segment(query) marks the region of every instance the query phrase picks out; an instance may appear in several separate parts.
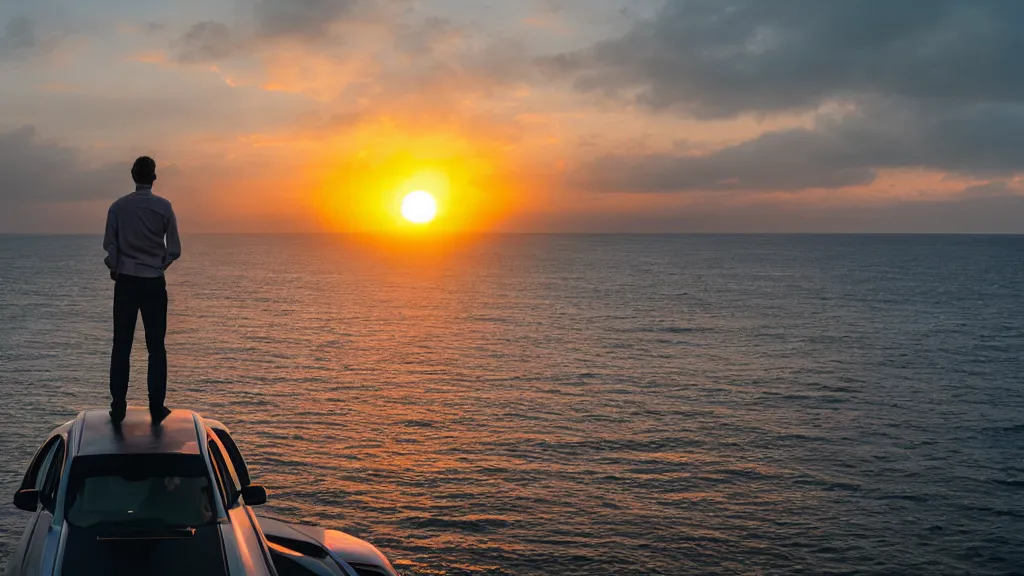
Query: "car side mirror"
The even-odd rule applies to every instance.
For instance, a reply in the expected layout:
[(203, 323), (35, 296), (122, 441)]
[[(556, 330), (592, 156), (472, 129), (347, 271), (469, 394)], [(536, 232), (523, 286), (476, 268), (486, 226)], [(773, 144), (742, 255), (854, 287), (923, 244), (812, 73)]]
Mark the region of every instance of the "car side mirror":
[(33, 489), (27, 489), (25, 490), (21, 490), (16, 493), (14, 499), (14, 504), (18, 509), (30, 512), (36, 512), (39, 504), (39, 494), (37, 490)]
[(251, 506), (261, 505), (267, 503), (267, 491), (263, 486), (257, 485), (250, 485), (245, 487), (241, 490), (241, 494), (246, 504)]

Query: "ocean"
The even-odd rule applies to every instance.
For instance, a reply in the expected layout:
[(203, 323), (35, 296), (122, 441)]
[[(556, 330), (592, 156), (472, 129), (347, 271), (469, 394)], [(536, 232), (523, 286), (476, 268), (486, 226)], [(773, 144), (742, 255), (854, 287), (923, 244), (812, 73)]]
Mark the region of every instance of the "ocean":
[[(346, 236), (185, 236), (183, 259), (169, 270), (169, 404), (220, 419), (231, 427), (259, 482), (271, 492), (265, 513), (347, 531), (377, 544), (405, 575), (878, 574), (1006, 574), (1024, 571), (1024, 237), (918, 236), (633, 236), (520, 235), (391, 240)], [(106, 407), (112, 290), (98, 236), (0, 236), (0, 497), (0, 559), (12, 553), (29, 517), (9, 504), (30, 457), (47, 432), (85, 408)], [(129, 402), (145, 405), (145, 348), (139, 321)]]

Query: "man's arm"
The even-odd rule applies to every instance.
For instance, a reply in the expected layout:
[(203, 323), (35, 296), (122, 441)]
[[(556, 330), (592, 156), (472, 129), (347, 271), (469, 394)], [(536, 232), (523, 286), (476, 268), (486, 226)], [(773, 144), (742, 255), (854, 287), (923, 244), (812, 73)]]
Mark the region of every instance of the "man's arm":
[(176, 218), (172, 208), (171, 208), (167, 226), (166, 239), (167, 255), (164, 264), (165, 270), (176, 260), (181, 256), (181, 247)]
[(110, 271), (112, 278), (116, 277), (119, 253), (118, 232), (116, 214), (112, 205), (107, 216), (103, 246), (107, 254), (104, 262)]

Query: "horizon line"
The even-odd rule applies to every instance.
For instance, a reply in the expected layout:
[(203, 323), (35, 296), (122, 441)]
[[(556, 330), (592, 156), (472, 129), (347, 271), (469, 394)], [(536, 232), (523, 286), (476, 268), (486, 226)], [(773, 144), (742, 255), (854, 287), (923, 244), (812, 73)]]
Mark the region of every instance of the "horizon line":
[[(987, 237), (1009, 237), (1024, 236), (1024, 232), (946, 232), (892, 231), (888, 232), (870, 231), (813, 232), (805, 231), (768, 232), (758, 231), (739, 232), (735, 231), (721, 232), (696, 231), (692, 232), (637, 232), (633, 231), (583, 232), (579, 231), (545, 232), (441, 232), (431, 233), (426, 237), (433, 238), (475, 236), (964, 236)], [(407, 238), (416, 237), (411, 235), (391, 232), (343, 232), (313, 231), (311, 232), (184, 232), (181, 236), (362, 236)], [(0, 237), (102, 237), (104, 233), (88, 232), (8, 232), (0, 231)]]

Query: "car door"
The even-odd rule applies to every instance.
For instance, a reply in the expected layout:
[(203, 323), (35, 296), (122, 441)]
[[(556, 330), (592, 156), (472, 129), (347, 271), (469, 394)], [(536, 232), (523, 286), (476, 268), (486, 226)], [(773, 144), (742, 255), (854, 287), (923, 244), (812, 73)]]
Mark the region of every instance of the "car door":
[[(221, 526), (222, 538), (226, 546), (238, 551), (244, 557), (244, 561), (261, 573), (276, 574), (275, 566), (266, 541), (250, 508), (244, 504), (241, 495), (241, 485), (236, 472), (227, 459), (223, 446), (216, 436), (208, 430), (208, 450), (215, 474), (215, 479), (229, 522)], [(234, 556), (229, 554), (229, 567)]]
[(52, 565), (54, 550), (47, 550), (47, 541), (52, 525), (57, 493), (64, 466), (66, 447), (64, 437), (59, 436), (49, 439), (37, 454), (23, 480), (20, 490), (35, 489), (39, 495), (39, 502), (20, 543), (8, 565), (8, 576), (34, 576), (40, 573), (42, 567)]

